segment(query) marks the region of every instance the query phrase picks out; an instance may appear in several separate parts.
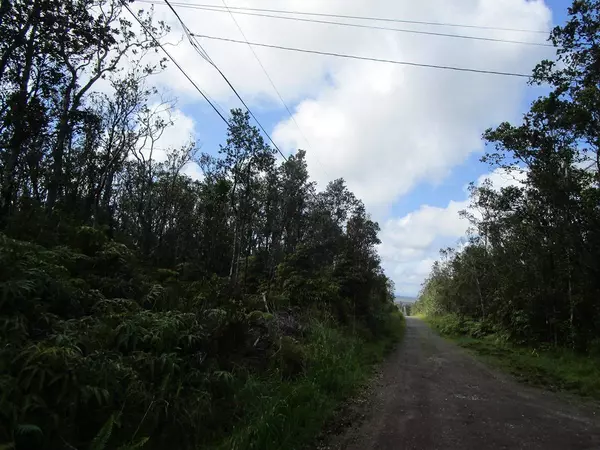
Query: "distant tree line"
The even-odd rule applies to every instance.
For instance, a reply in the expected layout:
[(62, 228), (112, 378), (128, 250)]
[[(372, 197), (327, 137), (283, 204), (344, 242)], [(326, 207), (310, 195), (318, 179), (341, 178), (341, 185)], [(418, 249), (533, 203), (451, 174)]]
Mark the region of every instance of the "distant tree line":
[(539, 62), (533, 73), (531, 84), (549, 87), (550, 92), (534, 101), (520, 125), (503, 124), (486, 132), (484, 137), (491, 147), (482, 160), (509, 173), (520, 172), (525, 181), (498, 191), (488, 184), (481, 187), (472, 187), (472, 209), (464, 213), (471, 221), (473, 228), (468, 244), (460, 250), (445, 250), (441, 261), (435, 264), (423, 288), (417, 308), (427, 314), (455, 314), (484, 322), (490, 328), (515, 341), (566, 347), (584, 351), (600, 348), (600, 178), (600, 2), (576, 0), (569, 9), (569, 21), (551, 31), (550, 39), (557, 48), (558, 60)]
[[(21, 438), (49, 448), (97, 448), (166, 448), (196, 448), (224, 434), (244, 413), (244, 404), (238, 404), (231, 380), (269, 372), (285, 377), (301, 376), (304, 366), (301, 346), (311, 317), (377, 340), (385, 332), (393, 304), (393, 284), (383, 273), (376, 250), (379, 228), (341, 179), (330, 182), (320, 193), (310, 180), (303, 150), (280, 162), (244, 111), (232, 110), (225, 142), (213, 155), (198, 153), (195, 144), (167, 149), (163, 163), (156, 160), (158, 139), (172, 123), (163, 112), (174, 107), (151, 84), (152, 77), (167, 67), (150, 35), (134, 26), (119, 0), (3, 0), (0, 9), (0, 444)], [(169, 29), (143, 11), (138, 16), (150, 32), (160, 39)], [(202, 180), (193, 180), (182, 172), (193, 160), (202, 168)]]

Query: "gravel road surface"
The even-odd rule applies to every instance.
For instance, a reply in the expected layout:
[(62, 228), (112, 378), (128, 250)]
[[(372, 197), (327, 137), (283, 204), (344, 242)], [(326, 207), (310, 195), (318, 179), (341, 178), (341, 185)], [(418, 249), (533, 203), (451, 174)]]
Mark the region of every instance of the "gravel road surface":
[(466, 450), (503, 449), (538, 449), (542, 450), (593, 449), (600, 450), (600, 409), (597, 404), (583, 404), (577, 399), (525, 386), (477, 361), (465, 351), (436, 335), (426, 324), (415, 318), (408, 318), (404, 341), (384, 364), (380, 375), (374, 385), (372, 397), (363, 407), (364, 420), (331, 439), (328, 448), (353, 450), (454, 449)]

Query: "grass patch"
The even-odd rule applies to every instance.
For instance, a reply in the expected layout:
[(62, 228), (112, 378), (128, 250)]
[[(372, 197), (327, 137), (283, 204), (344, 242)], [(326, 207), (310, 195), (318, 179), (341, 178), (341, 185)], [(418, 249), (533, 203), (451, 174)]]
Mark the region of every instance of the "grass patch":
[(257, 449), (272, 450), (285, 448), (291, 450), (303, 448), (312, 442), (340, 404), (358, 390), (371, 376), (374, 364), (380, 361), (400, 338), (404, 329), (404, 317), (398, 313), (393, 313), (387, 322), (385, 336), (375, 340), (368, 340), (319, 322), (312, 323), (308, 338), (300, 350), (305, 368), (301, 375), (288, 380), (276, 371), (264, 377), (249, 376), (239, 388), (236, 398), (237, 403), (246, 406), (243, 415), (228, 436), (212, 448), (219, 449), (236, 450)]
[(598, 356), (578, 354), (565, 349), (541, 349), (528, 346), (517, 346), (503, 340), (500, 336), (489, 331), (481, 323), (460, 319), (455, 316), (442, 316), (440, 317), (425, 317), (426, 321), (443, 336), (449, 338), (459, 345), (473, 352), (486, 362), (507, 372), (523, 382), (555, 391), (564, 391), (600, 400), (600, 360)]

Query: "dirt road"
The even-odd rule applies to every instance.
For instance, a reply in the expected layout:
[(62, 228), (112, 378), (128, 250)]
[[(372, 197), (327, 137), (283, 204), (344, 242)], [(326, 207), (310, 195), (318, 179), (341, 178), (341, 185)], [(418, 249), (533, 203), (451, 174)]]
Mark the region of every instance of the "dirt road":
[(332, 440), (330, 448), (354, 450), (455, 449), (459, 450), (512, 449), (564, 450), (569, 449), (600, 449), (600, 410), (594, 405), (582, 405), (563, 396), (524, 386), (488, 368), (461, 349), (437, 336), (420, 320), (409, 317), (404, 341), (382, 368), (382, 374), (375, 386), (372, 399), (365, 408), (365, 420)]

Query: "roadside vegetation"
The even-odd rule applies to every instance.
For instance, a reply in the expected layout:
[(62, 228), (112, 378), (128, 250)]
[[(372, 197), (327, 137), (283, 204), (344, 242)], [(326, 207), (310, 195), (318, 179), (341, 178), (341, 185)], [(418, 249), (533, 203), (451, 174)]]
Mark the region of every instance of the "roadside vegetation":
[(564, 391), (600, 400), (600, 353), (584, 354), (563, 348), (557, 348), (547, 345), (518, 345), (513, 343), (500, 333), (496, 333), (487, 325), (481, 322), (463, 318), (453, 315), (425, 317), (426, 322), (441, 334), (461, 346), (473, 352), (486, 362), (514, 376), (523, 382), (554, 391)]
[(245, 111), (231, 110), (227, 133), (220, 148), (202, 154), (193, 140), (180, 148), (161, 148), (160, 137), (173, 125), (175, 102), (152, 85), (153, 77), (166, 67), (151, 35), (162, 38), (168, 29), (147, 11), (139, 13), (145, 32), (124, 12), (122, 0), (13, 0), (0, 7), (0, 411), (0, 449), (251, 449), (300, 448), (313, 438), (336, 406), (369, 376), (372, 365), (399, 339), (404, 320), (393, 303), (394, 284), (384, 275), (376, 250), (379, 228), (340, 178), (318, 190), (309, 177), (303, 150), (278, 161), (275, 150), (267, 145)]
[(238, 397), (247, 405), (247, 416), (234, 428), (233, 433), (218, 446), (223, 449), (254, 448), (273, 450), (284, 448), (301, 449), (312, 443), (326, 422), (334, 418), (335, 412), (343, 401), (356, 393), (371, 377), (374, 364), (379, 362), (401, 337), (404, 327), (404, 318), (398, 313), (394, 313), (388, 324), (389, 330), (385, 338), (375, 342), (352, 336), (344, 332), (318, 322), (314, 324), (304, 348), (307, 369), (301, 378), (281, 381), (279, 377), (256, 378), (245, 382)]
[(571, 7), (567, 24), (553, 30), (550, 38), (557, 49), (558, 61), (543, 61), (535, 68), (532, 83), (549, 88), (550, 93), (536, 99), (520, 125), (505, 123), (484, 133), (489, 148), (482, 160), (519, 182), (499, 190), (488, 184), (480, 187), (472, 186), (472, 206), (464, 215), (471, 221), (472, 229), (465, 244), (459, 249), (446, 249), (428, 277), (413, 311), (426, 317), (442, 334), (456, 338), (460, 344), (476, 351), (525, 379), (544, 386), (569, 390), (598, 398), (600, 393), (600, 176), (600, 51), (598, 44), (600, 25), (600, 4), (595, 1), (576, 0)]

